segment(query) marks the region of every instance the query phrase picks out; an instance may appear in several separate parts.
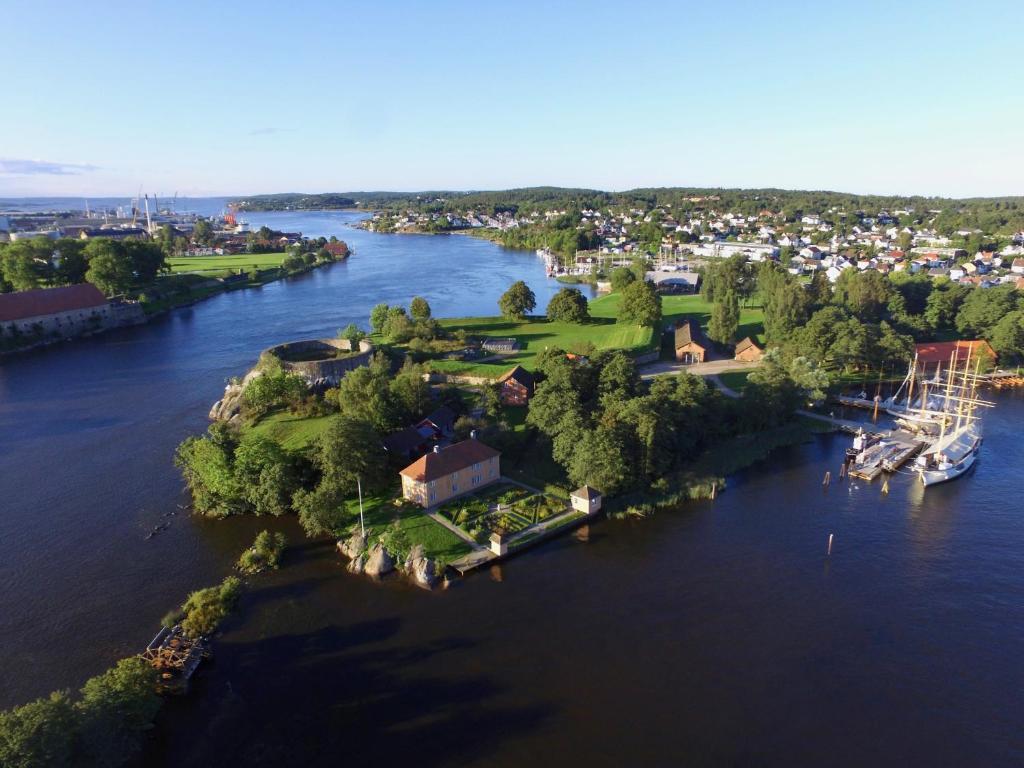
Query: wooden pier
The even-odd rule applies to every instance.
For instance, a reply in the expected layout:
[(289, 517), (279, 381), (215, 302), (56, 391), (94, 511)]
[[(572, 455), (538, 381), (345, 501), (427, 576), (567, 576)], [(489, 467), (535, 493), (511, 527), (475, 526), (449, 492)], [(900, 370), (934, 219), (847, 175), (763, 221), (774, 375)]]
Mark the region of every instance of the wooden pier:
[(202, 661), (211, 656), (209, 644), (202, 638), (194, 639), (187, 637), (179, 624), (171, 628), (162, 628), (148, 645), (140, 657), (150, 663), (159, 673), (158, 691), (162, 693), (183, 693), (187, 691), (190, 679)]

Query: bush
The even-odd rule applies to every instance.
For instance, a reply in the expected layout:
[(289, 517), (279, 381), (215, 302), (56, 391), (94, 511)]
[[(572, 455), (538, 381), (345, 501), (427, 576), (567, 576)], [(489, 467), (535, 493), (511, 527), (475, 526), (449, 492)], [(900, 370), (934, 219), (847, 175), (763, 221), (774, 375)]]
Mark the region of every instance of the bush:
[(193, 638), (212, 634), (221, 622), (235, 606), (240, 592), (241, 582), (237, 577), (229, 576), (218, 586), (199, 590), (191, 593), (182, 608), (184, 616), (181, 622), (182, 628), (186, 635)]
[(265, 530), (258, 534), (252, 546), (240, 555), (237, 566), (243, 573), (252, 574), (258, 573), (269, 568), (277, 569), (286, 543), (286, 536), (280, 532), (273, 534)]

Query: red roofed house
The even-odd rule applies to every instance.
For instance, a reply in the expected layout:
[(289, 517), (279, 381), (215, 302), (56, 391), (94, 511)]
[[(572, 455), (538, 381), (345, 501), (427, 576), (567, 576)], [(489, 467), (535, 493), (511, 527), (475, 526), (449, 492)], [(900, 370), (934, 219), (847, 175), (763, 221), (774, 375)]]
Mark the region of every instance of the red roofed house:
[(734, 359), (738, 361), (747, 362), (759, 362), (763, 356), (763, 350), (750, 337), (746, 337), (736, 345), (734, 352)]
[(408, 466), (401, 470), (403, 497), (425, 508), (433, 507), (462, 494), (473, 491), (496, 481), (500, 478), (500, 452), (480, 442), (474, 437), (443, 448), (437, 447)]
[(0, 294), (0, 327), (6, 331), (14, 329), (23, 334), (35, 333), (68, 337), (96, 330), (109, 325), (114, 313), (110, 304), (101, 291), (91, 284), (80, 284), (70, 286), (32, 290), (13, 293)]
[(520, 366), (517, 366), (498, 379), (501, 389), (501, 400), (503, 404), (521, 406), (526, 404), (534, 391), (535, 381), (533, 375)]
[(977, 359), (981, 358), (981, 367), (984, 371), (996, 361), (996, 353), (986, 340), (961, 341), (923, 343), (915, 345), (919, 375), (925, 375), (949, 368), (954, 352), (956, 356), (956, 366), (959, 371), (964, 369), (970, 356), (970, 365), (973, 370)]
[(324, 245), (324, 249), (334, 257), (337, 258), (346, 258), (349, 254), (349, 248), (344, 241), (338, 241), (334, 242), (329, 242)]

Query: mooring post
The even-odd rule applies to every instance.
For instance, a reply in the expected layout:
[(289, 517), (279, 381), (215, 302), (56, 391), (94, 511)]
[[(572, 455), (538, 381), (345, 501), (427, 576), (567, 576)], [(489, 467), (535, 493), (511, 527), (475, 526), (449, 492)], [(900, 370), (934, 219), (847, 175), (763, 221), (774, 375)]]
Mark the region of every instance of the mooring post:
[(831, 475), (830, 471), (826, 471), (823, 481), (823, 486), (827, 487), (830, 483)]
[(827, 555), (831, 555), (832, 548), (834, 536), (834, 534), (830, 533), (828, 538)]
[(881, 491), (884, 495), (889, 493), (889, 482), (888, 478), (886, 478), (882, 486)]
[(841, 479), (845, 478), (846, 474), (847, 465), (845, 461), (844, 461), (841, 466), (839, 476), (840, 480)]
[(713, 482), (711, 494), (711, 500), (715, 499), (717, 487), (717, 483)]

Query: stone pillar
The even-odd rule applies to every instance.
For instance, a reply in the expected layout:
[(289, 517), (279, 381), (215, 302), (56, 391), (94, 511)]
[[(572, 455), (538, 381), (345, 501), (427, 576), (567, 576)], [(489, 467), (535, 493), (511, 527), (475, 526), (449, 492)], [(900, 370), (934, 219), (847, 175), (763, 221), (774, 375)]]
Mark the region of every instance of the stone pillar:
[(503, 535), (499, 533), (492, 533), (490, 537), (490, 548), (493, 553), (499, 556), (507, 555), (508, 550), (508, 546)]

